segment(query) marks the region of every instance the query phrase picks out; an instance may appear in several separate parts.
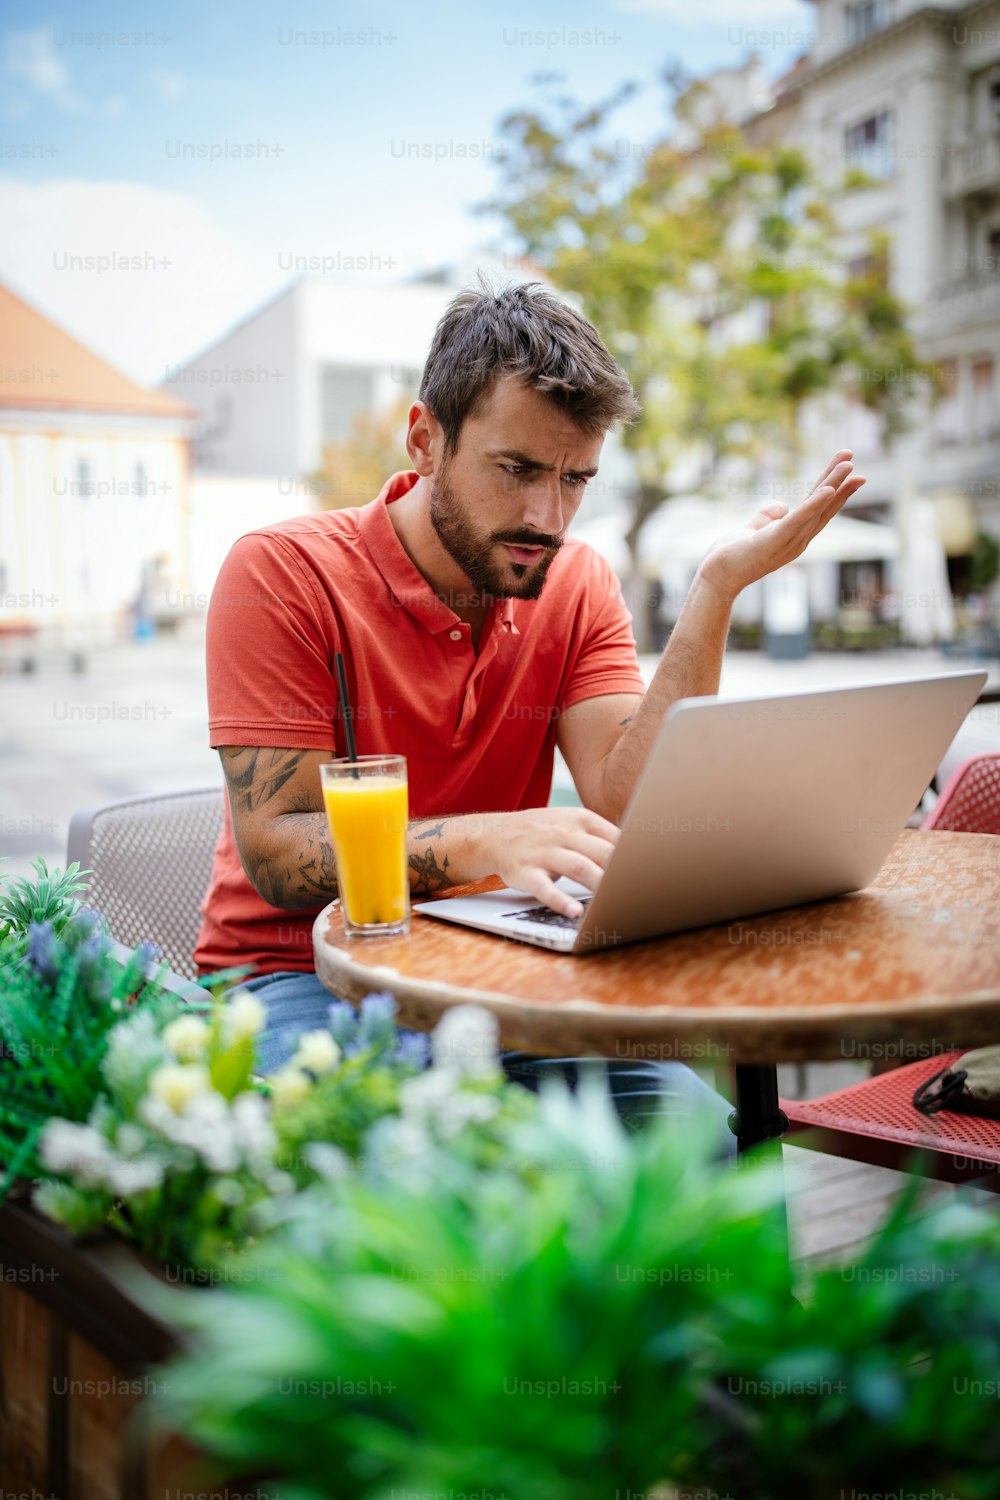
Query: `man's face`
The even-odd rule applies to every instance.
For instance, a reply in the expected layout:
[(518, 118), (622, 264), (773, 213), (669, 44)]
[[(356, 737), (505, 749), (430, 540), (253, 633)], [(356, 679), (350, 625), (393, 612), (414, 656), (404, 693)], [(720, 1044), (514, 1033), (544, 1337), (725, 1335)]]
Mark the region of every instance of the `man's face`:
[(587, 479), (596, 472), (604, 436), (588, 436), (547, 397), (509, 376), (497, 381), (478, 415), (464, 420), (457, 450), (437, 468), (430, 481), (430, 519), (439, 540), (478, 592), (496, 597), (538, 598), (551, 563), (582, 500)]

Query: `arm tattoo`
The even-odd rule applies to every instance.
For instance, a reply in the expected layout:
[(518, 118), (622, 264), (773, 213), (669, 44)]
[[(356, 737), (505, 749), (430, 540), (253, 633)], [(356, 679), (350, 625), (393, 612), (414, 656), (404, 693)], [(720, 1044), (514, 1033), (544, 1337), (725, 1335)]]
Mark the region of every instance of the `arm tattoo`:
[(411, 877), (411, 891), (415, 894), (431, 894), (458, 884), (449, 874), (449, 857), (444, 855), (443, 862), (439, 862), (439, 850), (435, 843), (444, 835), (447, 819), (423, 826), (418, 822), (409, 824), (409, 837), (416, 841), (429, 841), (425, 850), (409, 853), (409, 866)]
[(252, 812), (271, 800), (295, 773), (307, 751), (256, 747), (224, 747), (219, 751), (230, 793), (236, 807), (242, 812)]
[(620, 721), (620, 727), (625, 728), (633, 722), (636, 716), (633, 714)]

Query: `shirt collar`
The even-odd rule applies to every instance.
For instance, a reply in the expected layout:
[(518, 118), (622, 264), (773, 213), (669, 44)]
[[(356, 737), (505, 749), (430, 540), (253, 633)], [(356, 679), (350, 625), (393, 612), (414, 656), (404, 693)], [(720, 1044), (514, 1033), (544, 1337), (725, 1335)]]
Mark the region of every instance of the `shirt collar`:
[[(361, 509), (359, 526), (361, 536), (375, 564), (398, 603), (433, 634), (453, 629), (459, 617), (432, 589), (410, 558), (398, 537), (388, 513), (388, 505), (411, 490), (420, 476), (413, 470), (396, 472), (388, 479), (376, 499)], [(508, 597), (494, 602), (492, 620), (510, 635), (519, 635), (515, 619), (515, 599)]]

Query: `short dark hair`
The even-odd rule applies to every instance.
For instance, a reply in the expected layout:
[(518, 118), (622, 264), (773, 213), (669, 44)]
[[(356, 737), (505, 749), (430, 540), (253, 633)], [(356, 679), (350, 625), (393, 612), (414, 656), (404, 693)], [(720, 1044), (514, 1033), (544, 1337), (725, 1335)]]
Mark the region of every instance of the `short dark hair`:
[(626, 373), (610, 353), (591, 323), (539, 282), (510, 285), (494, 291), (480, 275), (478, 289), (464, 290), (452, 300), (436, 328), (418, 392), (445, 432), (446, 450), (457, 449), (462, 422), (481, 408), (498, 378), (512, 375), (552, 399), (588, 435), (604, 434), (617, 421), (633, 423), (642, 410)]

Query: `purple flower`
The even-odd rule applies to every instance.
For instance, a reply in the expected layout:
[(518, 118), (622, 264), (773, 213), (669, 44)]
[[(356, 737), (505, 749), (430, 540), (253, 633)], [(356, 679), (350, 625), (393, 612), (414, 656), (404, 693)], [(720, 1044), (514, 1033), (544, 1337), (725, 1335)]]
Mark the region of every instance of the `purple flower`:
[(399, 1063), (422, 1070), (428, 1066), (430, 1061), (430, 1037), (423, 1033), (410, 1032), (398, 1035), (396, 1059)]
[(56, 956), (56, 948), (52, 924), (48, 921), (36, 922), (32, 921), (29, 927), (27, 960), (28, 964), (39, 978), (50, 985), (56, 982), (59, 973)]

